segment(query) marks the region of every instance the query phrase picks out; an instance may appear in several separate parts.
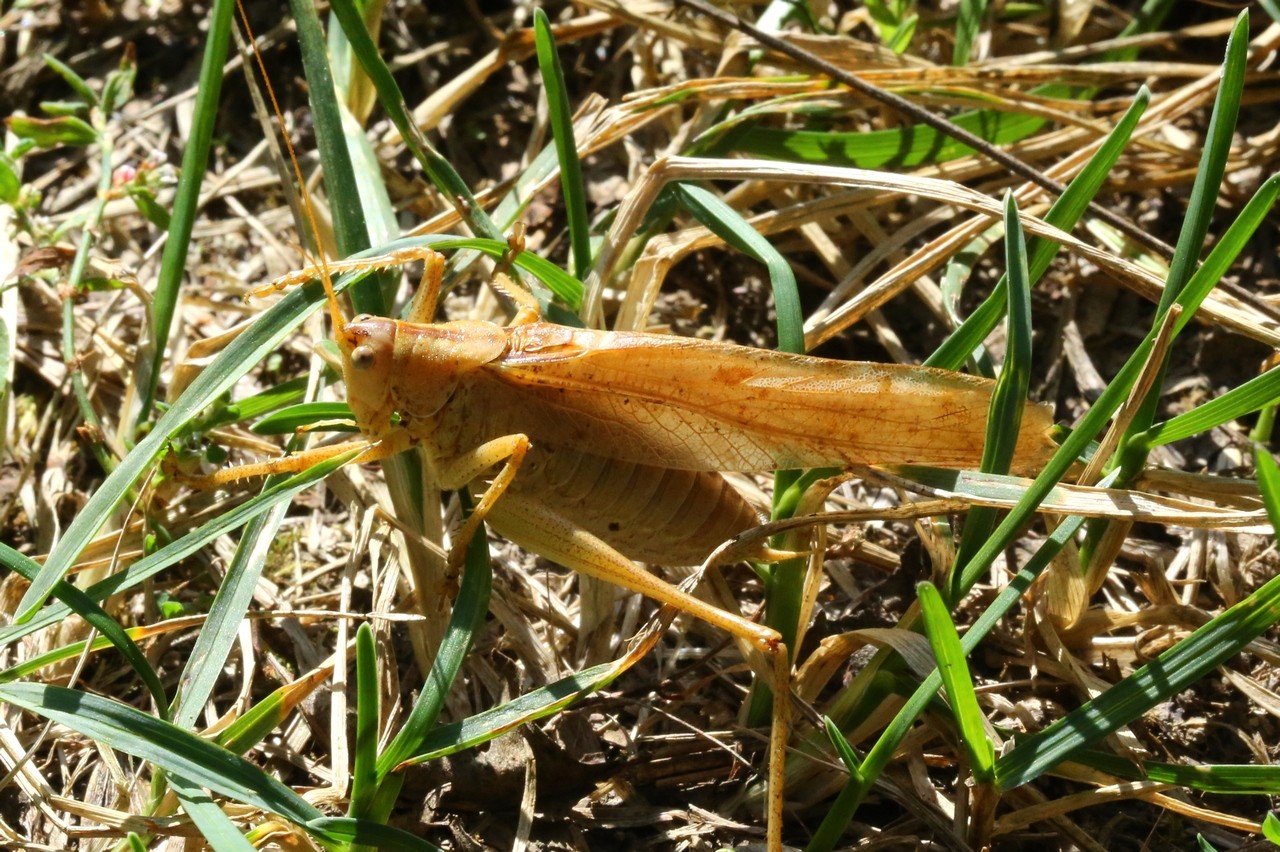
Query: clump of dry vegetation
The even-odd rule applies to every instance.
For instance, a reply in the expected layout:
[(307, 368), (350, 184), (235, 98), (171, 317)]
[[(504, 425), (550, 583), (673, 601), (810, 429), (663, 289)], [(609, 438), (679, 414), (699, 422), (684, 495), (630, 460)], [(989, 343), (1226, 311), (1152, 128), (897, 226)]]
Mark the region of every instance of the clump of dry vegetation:
[[(470, 542), (459, 531), (472, 499), (440, 490), (417, 449), (372, 466), (323, 449), (353, 438), (339, 354), (317, 284), (264, 294), (263, 286), (322, 257), (383, 256), (362, 282), (333, 268), (353, 312), (400, 316), (418, 286), (426, 247), (449, 256), (436, 319), (510, 320), (513, 268), (553, 321), (999, 376), (981, 463), (962, 471), (899, 464), (725, 475), (773, 524), (748, 531), (705, 573), (656, 563), (652, 570), (778, 632), (789, 648), (784, 815), (771, 823), (786, 844), (805, 848), (1241, 848), (1278, 842), (1280, 688), (1274, 524), (1280, 515), (1280, 474), (1271, 455), (1280, 332), (1275, 255), (1278, 133), (1275, 3), (1237, 14), (1215, 3), (774, 2), (736, 8), (763, 36), (694, 3), (392, 4), (277, 9), (251, 3), (247, 32), (229, 4), (29, 2), (0, 12), (0, 101), (13, 106), (0, 165), (0, 592), (0, 844), (33, 847), (151, 845), (434, 848), (716, 848), (778, 841), (768, 830), (769, 665), (743, 640), (490, 535)], [(1057, 442), (1029, 462), (1012, 449), (1029, 398), (1053, 406)], [(215, 472), (287, 451), (308, 461), (236, 481)], [(300, 188), (261, 78), (260, 57), (300, 164)], [(763, 542), (800, 558), (753, 563)], [(823, 424), (815, 440), (832, 447), (846, 440)]]

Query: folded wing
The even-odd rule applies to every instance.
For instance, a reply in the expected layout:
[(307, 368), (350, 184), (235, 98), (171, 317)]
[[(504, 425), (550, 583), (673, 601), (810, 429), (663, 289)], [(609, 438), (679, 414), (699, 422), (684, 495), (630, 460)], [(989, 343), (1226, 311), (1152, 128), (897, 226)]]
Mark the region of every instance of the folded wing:
[[(691, 470), (713, 469), (743, 471), (859, 464), (919, 464), (951, 468), (977, 468), (981, 458), (992, 385), (990, 381), (930, 368), (838, 361), (652, 334), (589, 331), (539, 323), (513, 328), (507, 353), (484, 368), (491, 429), (524, 432), (543, 446), (571, 448), (625, 460)], [(1034, 472), (1055, 448), (1047, 434), (1053, 415), (1047, 405), (1026, 406), (1014, 466), (1016, 472)]]

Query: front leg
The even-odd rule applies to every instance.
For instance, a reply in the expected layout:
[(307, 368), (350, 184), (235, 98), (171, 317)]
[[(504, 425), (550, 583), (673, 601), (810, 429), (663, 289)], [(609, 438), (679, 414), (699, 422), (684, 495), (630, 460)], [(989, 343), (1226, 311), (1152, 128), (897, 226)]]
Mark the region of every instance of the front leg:
[(530, 446), (528, 436), (516, 434), (491, 440), (464, 454), (448, 460), (432, 459), (431, 464), (437, 481), (441, 488), (448, 490), (461, 490), (486, 471), (499, 464), (503, 465), (455, 537), (446, 568), (451, 576), (461, 567), (467, 547), (480, 523), (484, 520), (500, 497), (504, 495), (513, 480)]

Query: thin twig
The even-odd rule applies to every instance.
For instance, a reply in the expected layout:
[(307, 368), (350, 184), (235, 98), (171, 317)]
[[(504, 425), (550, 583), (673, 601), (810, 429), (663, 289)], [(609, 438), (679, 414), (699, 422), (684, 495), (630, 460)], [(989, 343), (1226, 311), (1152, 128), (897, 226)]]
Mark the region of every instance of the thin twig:
[[(851, 89), (896, 109), (918, 122), (926, 125), (970, 147), (1025, 179), (1056, 195), (1062, 195), (1066, 189), (1064, 185), (1044, 175), (1025, 162), (943, 117), (932, 113), (905, 98), (874, 85), (806, 50), (761, 30), (737, 16), (718, 9), (701, 0), (675, 0), (677, 5), (683, 5), (751, 37), (761, 44), (815, 69)], [(1089, 211), (1098, 218), (1114, 227), (1136, 242), (1166, 258), (1172, 258), (1173, 248), (1134, 224), (1091, 201)]]
[[(735, 28), (767, 47), (815, 69), (854, 90), (900, 111), (915, 120), (931, 127), (970, 147), (1025, 179), (1056, 195), (1062, 195), (1066, 189), (1064, 185), (1044, 175), (1022, 160), (942, 117), (934, 114), (906, 99), (866, 81), (806, 50), (761, 30), (737, 16), (723, 11), (701, 0), (673, 0), (678, 5), (683, 5), (723, 24)], [(1137, 225), (1091, 201), (1088, 206), (1089, 212), (1143, 246), (1167, 259), (1172, 258), (1174, 249)], [(1280, 310), (1258, 298), (1256, 294), (1231, 281), (1221, 281), (1219, 286), (1265, 317), (1280, 322)]]

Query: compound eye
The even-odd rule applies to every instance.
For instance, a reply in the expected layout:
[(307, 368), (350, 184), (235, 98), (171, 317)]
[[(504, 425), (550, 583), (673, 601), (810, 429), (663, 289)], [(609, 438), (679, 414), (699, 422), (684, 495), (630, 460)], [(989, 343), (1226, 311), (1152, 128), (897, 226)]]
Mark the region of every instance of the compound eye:
[(373, 315), (366, 313), (361, 314), (357, 315), (350, 320), (351, 323), (359, 323), (368, 321), (374, 319)]
[(351, 353), (350, 359), (351, 363), (356, 369), (361, 370), (369, 369), (373, 366), (376, 359), (375, 352), (373, 348), (367, 345), (361, 345), (354, 348)]

